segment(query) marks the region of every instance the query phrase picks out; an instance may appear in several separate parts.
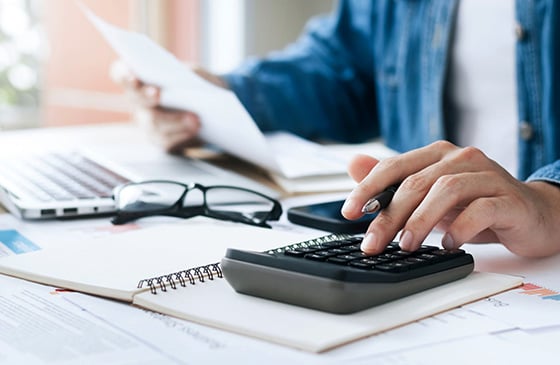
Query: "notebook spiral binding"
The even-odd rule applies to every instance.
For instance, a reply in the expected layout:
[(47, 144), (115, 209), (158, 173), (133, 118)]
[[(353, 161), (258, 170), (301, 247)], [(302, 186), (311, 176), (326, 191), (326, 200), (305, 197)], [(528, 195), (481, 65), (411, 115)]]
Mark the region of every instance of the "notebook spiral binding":
[[(157, 294), (158, 290), (166, 293), (168, 285), (173, 289), (177, 289), (177, 284), (183, 287), (187, 287), (187, 282), (194, 286), (197, 282), (205, 282), (205, 278), (213, 281), (215, 277), (223, 279), (223, 273), (219, 263), (215, 263), (188, 269), (156, 277), (143, 279), (139, 281), (137, 288), (142, 288), (146, 285), (149, 286), (151, 294)], [(316, 245), (324, 243), (346, 239), (354, 236), (347, 234), (331, 234), (324, 236), (265, 251), (270, 254), (275, 254), (294, 249)]]
[(169, 286), (173, 289), (176, 289), (178, 284), (183, 287), (186, 287), (188, 281), (191, 285), (195, 285), (197, 280), (200, 282), (204, 282), (206, 278), (213, 281), (214, 277), (222, 278), (223, 274), (221, 269), (219, 263), (215, 263), (193, 268), (191, 268), (160, 276), (140, 280), (137, 287), (141, 289), (144, 285), (148, 285), (152, 294), (157, 294), (158, 289), (163, 292), (167, 292), (167, 286)]

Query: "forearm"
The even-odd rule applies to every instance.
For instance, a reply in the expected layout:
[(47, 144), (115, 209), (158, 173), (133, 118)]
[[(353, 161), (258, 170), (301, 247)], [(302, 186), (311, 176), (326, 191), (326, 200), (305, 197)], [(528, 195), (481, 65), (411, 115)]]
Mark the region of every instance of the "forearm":
[[(359, 13), (349, 2), (341, 2), (341, 6), (333, 17), (317, 19), (308, 25), (306, 33), (295, 43), (281, 52), (273, 53), (264, 59), (251, 61), (224, 77), (227, 83), (236, 94), (262, 130), (287, 130), (308, 138), (325, 138), (351, 142), (373, 137), (376, 132), (376, 111), (373, 73), (369, 37), (366, 30), (356, 30), (356, 15), (363, 14), (364, 18), (370, 19), (368, 4), (363, 2), (363, 13)], [(352, 41), (348, 41), (349, 34), (353, 34)]]
[(537, 203), (537, 210), (538, 218), (536, 219), (537, 225), (533, 227), (534, 239), (538, 242), (528, 242), (527, 245), (533, 247), (533, 254), (528, 256), (547, 256), (560, 253), (560, 185), (551, 182), (535, 180), (527, 183), (528, 187), (535, 192), (535, 194), (541, 198), (535, 200), (540, 201), (540, 204)]
[(280, 63), (273, 61), (264, 61), (253, 68), (250, 74), (231, 74), (226, 79), (230, 87), (236, 94), (259, 126), (263, 131), (286, 130), (310, 139), (324, 138), (348, 142), (356, 142), (376, 136), (376, 115), (373, 92), (366, 91), (358, 80), (342, 80), (330, 77), (324, 73), (307, 73), (299, 69), (297, 64), (305, 61), (288, 61)]

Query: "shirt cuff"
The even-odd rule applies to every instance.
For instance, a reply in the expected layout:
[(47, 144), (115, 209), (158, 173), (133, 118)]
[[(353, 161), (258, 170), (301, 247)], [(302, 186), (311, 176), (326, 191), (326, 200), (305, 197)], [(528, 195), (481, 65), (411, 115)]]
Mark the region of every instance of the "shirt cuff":
[(529, 177), (526, 181), (528, 182), (533, 181), (544, 181), (556, 184), (556, 185), (560, 185), (560, 160), (559, 160), (551, 164), (545, 166), (537, 170), (532, 174)]

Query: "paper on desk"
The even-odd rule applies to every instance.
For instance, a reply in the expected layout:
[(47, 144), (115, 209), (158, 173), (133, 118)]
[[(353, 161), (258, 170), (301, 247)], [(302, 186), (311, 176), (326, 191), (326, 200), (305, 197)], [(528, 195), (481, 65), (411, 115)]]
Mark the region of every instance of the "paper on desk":
[(448, 365), (497, 364), (519, 365), (536, 364), (547, 364), (556, 362), (557, 352), (555, 347), (546, 347), (541, 344), (529, 345), (523, 342), (519, 343), (508, 342), (495, 335), (486, 334), (457, 340), (446, 341), (432, 346), (420, 346), (387, 354), (383, 356), (367, 357), (350, 362), (354, 365)]
[[(356, 186), (356, 182), (346, 173), (342, 174), (333, 171), (332, 175), (326, 175), (326, 168), (325, 174), (321, 175), (286, 178), (277, 174), (271, 174), (272, 179), (287, 192), (292, 193), (302, 193), (328, 191), (348, 191), (352, 189)], [(359, 144), (330, 144), (320, 145), (321, 149), (314, 152), (322, 154), (324, 160), (328, 159), (337, 170), (343, 166), (346, 168), (353, 157), (358, 154), (366, 154), (374, 157), (380, 160), (399, 154), (385, 145), (380, 141), (372, 141)], [(300, 151), (292, 151), (292, 153), (297, 153)], [(319, 169), (324, 167), (319, 165)], [(286, 145), (291, 145), (287, 142)]]
[[(372, 308), (348, 315), (337, 315), (299, 307), (255, 297), (235, 293), (225, 280), (216, 280), (198, 286), (195, 294), (187, 290), (173, 290), (159, 296), (146, 292), (135, 295), (133, 303), (160, 312), (273, 342), (312, 352), (322, 352), (362, 338), (412, 322), (514, 287), (521, 283), (520, 279), (512, 276), (476, 272), (465, 278)], [(197, 300), (192, 300), (194, 294)]]
[(492, 297), (485, 301), (474, 303), (468, 308), (481, 314), (513, 325), (525, 330), (529, 330), (560, 325), (560, 278), (559, 274), (560, 262), (560, 255), (541, 258), (526, 258), (515, 255), (500, 244), (489, 245), (467, 244), (462, 247), (473, 255), (475, 260), (475, 270), (521, 275), (525, 285), (515, 290)]
[(330, 355), (341, 356), (346, 355), (346, 364), (351, 359), (378, 356), (385, 354), (402, 352), (407, 349), (431, 346), (450, 341), (468, 337), (511, 330), (512, 326), (502, 322), (461, 307), (450, 311), (446, 312), (379, 334), (331, 351)]
[(346, 174), (346, 161), (340, 161), (326, 151), (322, 150), (320, 145), (284, 133), (264, 136), (233, 92), (214, 85), (199, 77), (171, 54), (144, 35), (124, 30), (107, 23), (82, 6), (86, 15), (103, 36), (136, 76), (146, 83), (159, 86), (162, 90), (161, 101), (162, 106), (196, 112), (202, 121), (200, 133), (201, 138), (227, 152), (287, 178), (293, 178), (305, 176), (341, 174)]
[(486, 316), (511, 324), (521, 329), (528, 330), (548, 327), (553, 326), (560, 326), (560, 292), (556, 290), (545, 288), (539, 285), (530, 283), (526, 283), (523, 287), (494, 296), (483, 301), (471, 304), (467, 308), (480, 314)]
[[(189, 364), (191, 360), (177, 358), (171, 363), (172, 355), (160, 350), (157, 346), (140, 338), (131, 331), (127, 331), (104, 319), (65, 300), (62, 294), (52, 288), (0, 275), (0, 347), (1, 364), (112, 364), (147, 363), (160, 364), (164, 363)], [(176, 331), (168, 330), (168, 336), (177, 336)], [(123, 306), (119, 303), (113, 303), (114, 307)]]

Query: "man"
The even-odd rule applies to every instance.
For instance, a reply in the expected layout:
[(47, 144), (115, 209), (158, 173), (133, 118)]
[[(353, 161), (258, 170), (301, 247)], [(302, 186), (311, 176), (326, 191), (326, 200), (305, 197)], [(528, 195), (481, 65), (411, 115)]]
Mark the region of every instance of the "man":
[[(349, 166), (349, 174), (359, 183), (348, 197), (342, 211), (347, 218), (354, 219), (362, 215), (361, 208), (367, 200), (389, 186), (400, 183), (392, 202), (371, 224), (362, 244), (363, 251), (373, 254), (380, 252), (401, 230), (400, 245), (404, 250), (415, 250), (434, 227), (445, 231), (442, 243), (445, 248), (456, 248), (466, 242), (500, 242), (513, 252), (523, 256), (545, 256), (560, 252), (560, 135), (559, 70), (560, 50), (553, 41), (560, 35), (560, 5), (552, 0), (451, 1), (447, 0), (398, 1), (342, 0), (334, 13), (327, 17), (314, 19), (300, 39), (288, 48), (260, 60), (250, 60), (233, 72), (219, 77), (198, 69), (206, 79), (234, 91), (262, 130), (284, 129), (308, 138), (327, 138), (350, 142), (381, 136), (389, 147), (401, 151), (401, 155), (381, 162), (370, 156), (357, 156)], [(165, 110), (158, 105), (159, 90), (130, 78), (126, 84), (152, 112), (154, 127), (169, 152), (178, 151), (194, 142), (201, 123), (194, 113)]]

